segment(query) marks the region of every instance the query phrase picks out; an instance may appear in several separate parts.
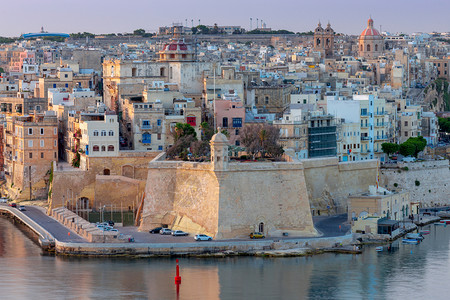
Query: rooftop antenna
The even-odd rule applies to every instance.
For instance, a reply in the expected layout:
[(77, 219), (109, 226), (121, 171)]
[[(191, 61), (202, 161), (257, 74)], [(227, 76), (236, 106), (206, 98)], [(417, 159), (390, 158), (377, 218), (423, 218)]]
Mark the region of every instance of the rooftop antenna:
[(252, 18), (250, 18), (250, 32), (252, 29)]
[(200, 26), (200, 19), (198, 19), (198, 22)]
[(258, 24), (259, 20), (257, 17), (257, 25), (256, 29), (260, 28), (259, 27)]
[(188, 20), (186, 18), (185, 21), (186, 27), (188, 27), (188, 22), (187, 24)]
[(193, 23), (193, 19), (191, 19), (191, 27), (194, 27)]

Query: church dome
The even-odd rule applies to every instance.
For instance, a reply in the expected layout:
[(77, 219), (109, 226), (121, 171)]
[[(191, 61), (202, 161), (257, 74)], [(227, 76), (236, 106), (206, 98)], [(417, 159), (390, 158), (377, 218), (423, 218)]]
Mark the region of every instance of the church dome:
[(374, 28), (373, 27), (373, 19), (371, 18), (369, 18), (368, 23), (368, 25), (366, 29), (361, 33), (360, 38), (362, 38), (362, 39), (367, 37), (370, 38), (377, 37), (381, 37), (380, 33)]

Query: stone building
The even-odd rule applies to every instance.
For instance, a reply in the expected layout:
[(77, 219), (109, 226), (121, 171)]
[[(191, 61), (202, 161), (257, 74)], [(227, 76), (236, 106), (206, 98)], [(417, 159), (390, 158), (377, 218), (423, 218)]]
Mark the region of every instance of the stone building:
[[(5, 160), (5, 171), (6, 185), (8, 189), (8, 194), (10, 198), (29, 199), (27, 198), (39, 199), (46, 198), (48, 190), (45, 179), (53, 161), (58, 161), (58, 135), (56, 114), (48, 111), (43, 114), (38, 114), (23, 116), (17, 116), (7, 117), (7, 123), (5, 133), (5, 141), (6, 141), (4, 154)], [(30, 186), (32, 190), (30, 193)]]
[(359, 56), (364, 58), (371, 59), (377, 58), (377, 57), (383, 55), (384, 43), (383, 37), (380, 34), (377, 29), (373, 27), (374, 22), (372, 18), (369, 18), (367, 27), (361, 34), (358, 40)]

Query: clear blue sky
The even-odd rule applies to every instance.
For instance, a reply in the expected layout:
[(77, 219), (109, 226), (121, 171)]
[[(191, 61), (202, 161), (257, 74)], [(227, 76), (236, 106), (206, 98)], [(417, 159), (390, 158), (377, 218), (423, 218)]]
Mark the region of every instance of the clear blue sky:
[(376, 1), (358, 0), (271, 0), (227, 0), (223, 1), (215, 0), (106, 0), (17, 0), (11, 1), (1, 0), (0, 5), (1, 19), (0, 36), (17, 36), (22, 33), (37, 32), (43, 26), (46, 31), (71, 33), (84, 31), (96, 33), (129, 32), (140, 27), (148, 31), (156, 31), (159, 26), (169, 25), (176, 21), (184, 23), (187, 18), (189, 27), (193, 18), (196, 25), (201, 18), (201, 24), (240, 25), (248, 29), (251, 16), (253, 20), (253, 29), (256, 25), (256, 18), (263, 19), (267, 26), (276, 29), (286, 29), (294, 31), (308, 31), (315, 28), (319, 20), (324, 24), (330, 21), (335, 31), (350, 34), (359, 34), (365, 27), (370, 14), (374, 20), (376, 28), (382, 25), (382, 30), (392, 32), (413, 32), (450, 31), (450, 0), (380, 0)]

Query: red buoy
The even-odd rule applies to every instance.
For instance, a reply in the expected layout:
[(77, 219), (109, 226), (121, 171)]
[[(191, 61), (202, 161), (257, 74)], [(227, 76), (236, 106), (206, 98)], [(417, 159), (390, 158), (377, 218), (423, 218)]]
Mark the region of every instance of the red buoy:
[(179, 285), (180, 283), (181, 285), (181, 278), (179, 272), (179, 261), (180, 260), (176, 259), (176, 269), (175, 284)]

